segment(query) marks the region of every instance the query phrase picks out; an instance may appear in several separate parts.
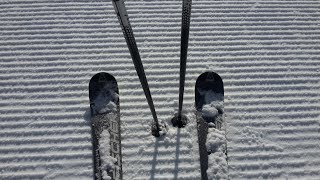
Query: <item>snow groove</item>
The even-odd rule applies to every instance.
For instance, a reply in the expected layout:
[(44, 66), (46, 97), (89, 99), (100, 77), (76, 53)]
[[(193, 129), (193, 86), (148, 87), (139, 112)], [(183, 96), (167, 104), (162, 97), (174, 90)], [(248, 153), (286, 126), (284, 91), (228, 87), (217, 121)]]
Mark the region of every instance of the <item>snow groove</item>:
[(164, 138), (156, 139), (151, 136), (150, 127), (152, 118), (116, 16), (111, 1), (63, 0), (11, 0), (0, 3), (0, 150), (0, 179), (92, 179), (92, 167), (88, 88), (89, 79), (98, 72), (105, 71), (114, 75), (118, 82), (120, 94), (122, 143), (124, 179), (200, 179), (196, 124), (194, 117), (194, 87), (196, 78), (204, 71), (212, 70), (220, 74), (224, 81), (225, 89), (225, 116), (226, 114), (230, 179), (315, 179), (320, 176), (320, 148), (319, 144), (320, 120), (320, 27), (320, 2), (316, 0), (297, 1), (291, 0), (244, 1), (224, 0), (193, 0), (188, 56), (184, 108), (190, 120), (188, 126), (183, 129), (174, 129), (169, 122), (177, 108), (179, 70), (181, 10), (181, 1), (168, 0), (162, 1), (127, 0), (126, 5), (153, 97), (159, 119), (169, 124), (169, 132)]

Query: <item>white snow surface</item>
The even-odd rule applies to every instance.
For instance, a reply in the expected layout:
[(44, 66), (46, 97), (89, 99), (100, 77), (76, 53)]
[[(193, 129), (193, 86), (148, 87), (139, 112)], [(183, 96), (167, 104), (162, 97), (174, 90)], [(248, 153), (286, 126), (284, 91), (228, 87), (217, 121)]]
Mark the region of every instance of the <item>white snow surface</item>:
[(223, 112), (224, 110), (224, 106), (223, 95), (218, 93), (214, 93), (213, 91), (206, 91), (204, 95), (205, 99), (205, 105), (203, 105), (202, 110), (202, 115), (208, 117), (215, 117), (219, 114), (219, 110)]
[(218, 110), (214, 107), (216, 106), (212, 106), (212, 104), (207, 104), (203, 106), (202, 109), (202, 115), (208, 117), (216, 117), (218, 114)]
[(225, 153), (227, 148), (226, 145), (226, 140), (224, 130), (219, 130), (215, 128), (208, 128), (207, 142), (206, 143), (207, 151), (211, 153), (208, 157), (208, 167), (207, 171), (208, 179), (228, 179), (228, 167), (227, 158)]
[(181, 1), (168, 0), (156, 1), (128, 0), (126, 5), (155, 104), (159, 120), (167, 122), (169, 129), (164, 137), (157, 139), (152, 136), (150, 130), (152, 117), (111, 2), (99, 0), (72, 0), (68, 1), (56, 0), (9, 0), (0, 2), (0, 170), (0, 179), (93, 179), (93, 170), (88, 85), (91, 77), (98, 72), (104, 71), (113, 74), (118, 81), (120, 97), (123, 164), (124, 179), (200, 179), (200, 168), (194, 107), (194, 87), (196, 78), (204, 71), (212, 70), (220, 74), (224, 81), (225, 94), (224, 111), (226, 123), (229, 161), (229, 179), (319, 179), (320, 175), (320, 49), (320, 0), (295, 1), (291, 0), (243, 1), (229, 0), (223, 1), (193, 0), (184, 102), (184, 110), (190, 121), (185, 128), (177, 129), (172, 127), (170, 121), (175, 111), (179, 88)]
[(102, 131), (99, 141), (99, 150), (101, 159), (101, 163), (102, 175), (103, 179), (111, 179), (111, 178), (107, 173), (113, 169), (114, 165), (117, 160), (111, 156), (110, 155), (111, 146), (110, 145), (110, 134), (108, 130), (106, 129)]
[[(94, 102), (95, 102), (95, 106), (98, 110), (99, 108), (99, 113), (105, 113), (109, 112), (116, 111), (117, 105), (112, 101), (110, 101), (106, 104), (102, 104), (104, 103), (100, 101), (100, 97), (99, 96), (101, 95), (99, 95)], [(103, 101), (103, 98), (102, 99)]]

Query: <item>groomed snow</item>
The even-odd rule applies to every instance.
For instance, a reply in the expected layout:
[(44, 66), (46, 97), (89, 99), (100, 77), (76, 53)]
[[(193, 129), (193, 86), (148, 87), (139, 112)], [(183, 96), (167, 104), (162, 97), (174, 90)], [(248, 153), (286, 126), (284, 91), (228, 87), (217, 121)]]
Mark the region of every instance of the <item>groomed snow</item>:
[(174, 129), (169, 122), (177, 108), (180, 46), (181, 1), (168, 0), (158, 1), (127, 0), (126, 5), (153, 97), (159, 119), (167, 123), (169, 128), (166, 136), (157, 140), (151, 135), (150, 128), (152, 118), (115, 13), (111, 1), (93, 0), (50, 1), (46, 0), (9, 0), (0, 2), (0, 179), (92, 179), (93, 173), (88, 87), (89, 81), (94, 74), (103, 71), (113, 74), (118, 81), (121, 111), (121, 123), (124, 179), (200, 179), (200, 169), (194, 106), (194, 87), (196, 78), (204, 71), (213, 70), (224, 79), (225, 93), (224, 111), (226, 121), (230, 179), (319, 179), (320, 175), (320, 101), (320, 14), (319, 10), (320, 2), (316, 0), (296, 1), (291, 0), (243, 1), (228, 0), (224, 1), (194, 0), (192, 11), (185, 92), (184, 109), (189, 119), (188, 125), (182, 129)]

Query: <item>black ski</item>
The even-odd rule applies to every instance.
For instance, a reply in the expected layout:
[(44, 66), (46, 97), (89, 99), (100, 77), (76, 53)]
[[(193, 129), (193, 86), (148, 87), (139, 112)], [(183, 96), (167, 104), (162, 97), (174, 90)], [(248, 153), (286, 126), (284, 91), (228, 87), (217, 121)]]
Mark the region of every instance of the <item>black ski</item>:
[(107, 73), (102, 72), (93, 76), (90, 81), (89, 86), (89, 94), (91, 114), (91, 124), (92, 128), (93, 148), (94, 172), (94, 179), (99, 180), (105, 179), (120, 180), (122, 179), (122, 167), (121, 146), (120, 123), (120, 112), (118, 90), (117, 82), (113, 76)]
[[(227, 151), (227, 147), (225, 135), (224, 108), (223, 104), (224, 100), (224, 88), (222, 78), (217, 74), (213, 72), (205, 72), (199, 76), (196, 82), (195, 91), (195, 96), (196, 114), (198, 133), (198, 138), (200, 158), (201, 168), (201, 174), (202, 180), (213, 179), (228, 179)], [(217, 167), (218, 164), (219, 169), (213, 169), (213, 167)], [(225, 159), (221, 161), (217, 161), (216, 159)]]

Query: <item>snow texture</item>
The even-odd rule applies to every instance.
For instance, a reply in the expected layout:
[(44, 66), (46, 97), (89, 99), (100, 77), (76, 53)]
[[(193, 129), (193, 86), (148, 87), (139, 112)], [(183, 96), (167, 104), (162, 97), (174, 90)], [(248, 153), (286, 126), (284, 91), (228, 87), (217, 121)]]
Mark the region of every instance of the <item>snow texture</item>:
[(179, 83), (179, 68), (181, 21), (181, 1), (169, 0), (160, 1), (126, 0), (126, 5), (159, 119), (168, 123), (169, 129), (164, 137), (156, 139), (151, 135), (150, 129), (152, 117), (128, 50), (111, 1), (99, 0), (72, 0), (68, 1), (56, 0), (8, 0), (0, 2), (0, 179), (93, 179), (92, 151), (88, 89), (89, 81), (94, 74), (103, 71), (113, 74), (119, 84), (124, 179), (200, 179), (199, 151), (197, 143), (196, 121), (194, 115), (194, 89), (196, 78), (204, 71), (214, 71), (223, 78), (225, 90), (224, 112), (226, 123), (230, 179), (319, 179), (320, 175), (320, 89), (320, 13), (318, 0), (281, 0), (251, 1), (222, 0), (217, 1), (201, 0), (193, 0), (187, 64), (184, 109), (189, 119), (188, 125), (181, 129), (173, 128), (170, 123), (175, 108), (174, 101), (178, 99)]
[(202, 115), (208, 117), (216, 117), (218, 115), (218, 111), (214, 105), (211, 104), (207, 104), (203, 106), (202, 111)]
[[(224, 105), (223, 101), (224, 99), (223, 94), (216, 93), (212, 91), (201, 91), (202, 95), (204, 95), (205, 99), (205, 104), (202, 108), (202, 115), (206, 117), (210, 117), (210, 119), (214, 119), (214, 122), (208, 122), (208, 127), (209, 125), (206, 143), (207, 152), (209, 153), (208, 160), (208, 166), (207, 173), (208, 179), (228, 179), (228, 168), (226, 152), (227, 152), (227, 142), (225, 132), (225, 121), (223, 113), (224, 109)], [(221, 130), (217, 129), (216, 123), (217, 121), (222, 122)]]
[(218, 93), (216, 93), (212, 91), (203, 91), (205, 92), (199, 92), (204, 94), (205, 99), (205, 105), (203, 105), (202, 110), (202, 115), (206, 117), (209, 117), (214, 118), (218, 116), (220, 110), (220, 113), (223, 113), (223, 105), (224, 107), (223, 99), (223, 95)]
[(165, 122), (159, 122), (160, 132), (159, 131), (160, 136), (164, 136), (168, 131), (168, 124)]
[(114, 166), (114, 163), (116, 163), (117, 159), (116, 159), (111, 156), (110, 155), (111, 146), (110, 145), (110, 134), (108, 130), (106, 129), (102, 131), (101, 135), (100, 133), (99, 146), (99, 150), (100, 154), (101, 162), (102, 175), (103, 179), (111, 179), (111, 178), (107, 173), (113, 170)]
[[(99, 107), (96, 108), (100, 110), (97, 112), (102, 113), (108, 113), (108, 112), (116, 110), (117, 106), (114, 102), (111, 101), (109, 102), (108, 103), (103, 105), (98, 103), (96, 103), (94, 104)], [(98, 96), (97, 99), (99, 98)]]
[(208, 167), (207, 171), (208, 179), (228, 179), (228, 167), (226, 153), (225, 155), (226, 149), (226, 140), (224, 131), (219, 130), (215, 128), (208, 128), (208, 132), (206, 145), (208, 153), (211, 153), (208, 157)]

